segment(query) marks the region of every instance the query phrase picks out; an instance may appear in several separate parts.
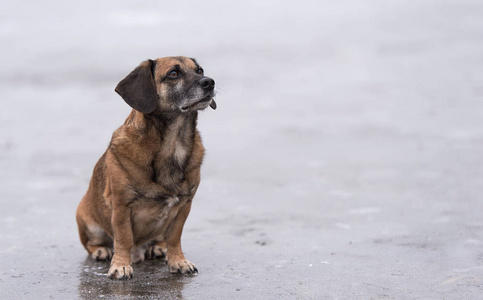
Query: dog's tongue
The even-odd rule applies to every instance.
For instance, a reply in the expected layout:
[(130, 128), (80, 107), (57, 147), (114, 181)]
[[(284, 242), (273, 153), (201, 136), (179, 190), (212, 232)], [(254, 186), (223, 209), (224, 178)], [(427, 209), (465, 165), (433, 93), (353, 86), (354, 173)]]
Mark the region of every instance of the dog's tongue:
[(210, 107), (214, 110), (216, 110), (217, 106), (215, 101), (213, 100), (215, 99), (213, 99), (210, 104)]

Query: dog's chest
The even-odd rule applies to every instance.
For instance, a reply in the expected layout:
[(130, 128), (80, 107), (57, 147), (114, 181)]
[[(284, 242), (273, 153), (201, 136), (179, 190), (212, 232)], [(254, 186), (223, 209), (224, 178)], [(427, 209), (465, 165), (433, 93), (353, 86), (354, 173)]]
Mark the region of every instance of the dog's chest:
[(138, 207), (133, 207), (132, 214), (133, 234), (136, 244), (140, 243), (144, 243), (152, 239), (166, 234), (167, 229), (172, 220), (176, 217), (181, 206), (185, 205), (185, 201), (180, 202), (178, 198), (168, 198), (162, 203), (156, 203), (152, 201), (140, 201)]
[(173, 184), (177, 184), (184, 180), (184, 173), (187, 162), (188, 163), (190, 156), (191, 146), (183, 137), (167, 135), (160, 143), (160, 147), (159, 151), (155, 156), (152, 167), (153, 167), (153, 173), (154, 181), (163, 186), (169, 186)]

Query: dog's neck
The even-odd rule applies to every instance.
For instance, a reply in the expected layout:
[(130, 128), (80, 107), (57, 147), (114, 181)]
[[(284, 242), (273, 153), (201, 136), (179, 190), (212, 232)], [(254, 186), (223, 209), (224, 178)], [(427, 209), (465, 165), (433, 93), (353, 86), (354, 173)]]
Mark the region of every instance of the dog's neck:
[(147, 130), (155, 130), (163, 136), (168, 132), (174, 132), (185, 133), (185, 131), (194, 131), (196, 127), (198, 113), (195, 111), (187, 113), (165, 113), (161, 114), (159, 113), (147, 114), (147, 115), (133, 109), (131, 113), (125, 121), (125, 125), (129, 125), (134, 127), (138, 130), (144, 131)]
[(127, 119), (125, 124), (133, 127), (138, 131), (140, 136), (150, 137), (155, 140), (159, 139), (159, 154), (154, 154), (156, 158), (162, 160), (171, 158), (177, 161), (180, 166), (183, 166), (192, 151), (193, 141), (195, 134), (197, 122), (197, 111), (186, 113), (170, 114), (151, 114), (147, 115), (135, 110), (133, 110)]

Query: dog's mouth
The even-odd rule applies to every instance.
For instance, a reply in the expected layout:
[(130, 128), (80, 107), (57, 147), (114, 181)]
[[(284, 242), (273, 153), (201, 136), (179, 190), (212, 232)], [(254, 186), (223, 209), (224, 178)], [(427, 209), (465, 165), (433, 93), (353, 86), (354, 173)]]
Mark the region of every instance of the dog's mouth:
[(198, 110), (205, 109), (208, 105), (214, 110), (216, 110), (217, 106), (212, 96), (209, 95), (197, 101), (188, 105), (183, 106), (181, 107), (181, 111), (185, 112), (192, 109), (196, 109)]

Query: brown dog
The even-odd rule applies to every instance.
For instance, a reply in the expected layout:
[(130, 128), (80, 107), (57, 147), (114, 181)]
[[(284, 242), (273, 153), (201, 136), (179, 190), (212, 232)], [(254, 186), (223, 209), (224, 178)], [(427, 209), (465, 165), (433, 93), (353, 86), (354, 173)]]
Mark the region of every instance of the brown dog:
[(78, 206), (76, 217), (81, 241), (91, 257), (97, 260), (112, 260), (108, 274), (109, 278), (123, 279), (132, 278), (133, 274), (132, 264), (148, 258), (166, 258), (171, 273), (191, 274), (199, 272), (194, 264), (186, 260), (182, 251), (180, 240), (184, 224), (190, 211), (191, 203), (200, 182), (200, 168), (204, 154), (204, 150), (199, 133), (196, 128), (198, 111), (210, 106), (215, 109), (214, 94), (214, 80), (204, 76), (203, 70), (194, 59), (183, 57), (168, 57), (143, 62), (118, 84), (116, 91), (133, 109), (123, 125), (115, 131), (106, 151), (96, 164), (87, 192)]

